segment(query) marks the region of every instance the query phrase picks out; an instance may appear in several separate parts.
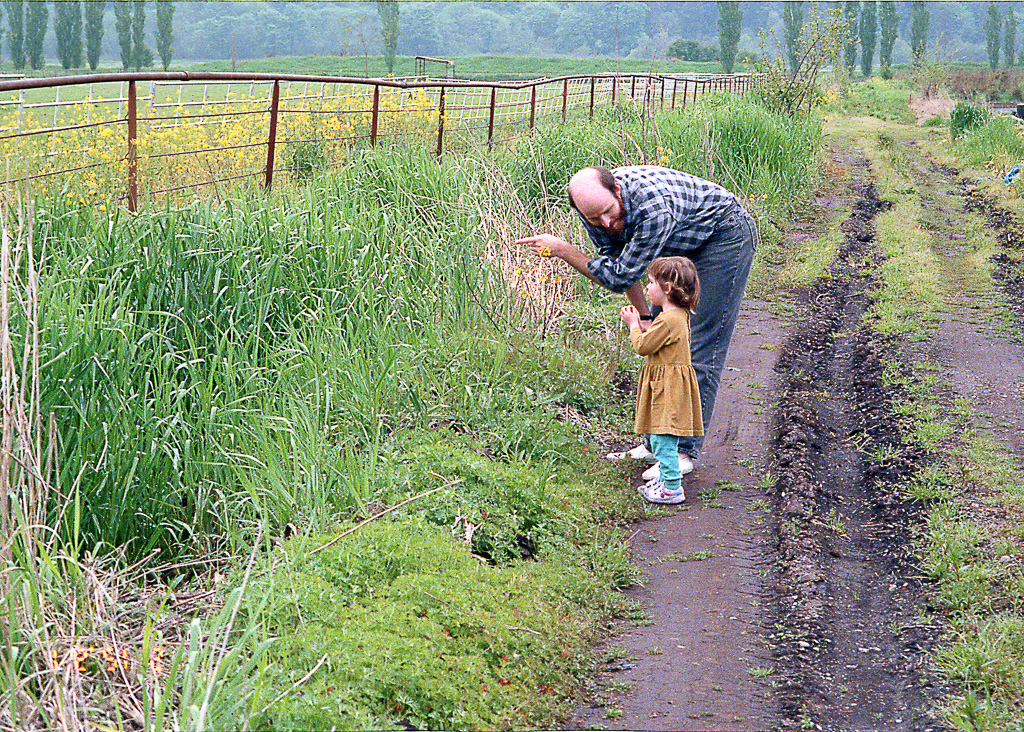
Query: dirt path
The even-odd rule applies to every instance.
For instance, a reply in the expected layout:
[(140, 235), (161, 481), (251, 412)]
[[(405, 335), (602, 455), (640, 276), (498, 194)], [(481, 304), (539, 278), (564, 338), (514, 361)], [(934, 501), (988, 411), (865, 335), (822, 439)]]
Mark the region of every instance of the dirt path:
[(804, 299), (804, 318), (784, 350), (779, 365), (781, 388), (775, 449), (781, 473), (773, 513), (781, 562), (775, 605), (783, 627), (775, 636), (775, 654), (781, 677), (779, 696), (783, 727), (840, 730), (931, 730), (930, 678), (921, 672), (923, 654), (936, 642), (936, 627), (921, 620), (926, 604), (911, 556), (910, 542), (921, 519), (918, 509), (903, 502), (896, 487), (908, 478), (923, 457), (904, 441), (892, 404), (901, 396), (886, 388), (882, 372), (886, 362), (899, 362), (898, 350), (870, 330), (863, 321), (881, 258), (874, 244), (874, 218), (889, 206), (877, 199), (866, 160), (854, 151), (832, 151), (850, 172), (848, 195), (854, 207), (843, 227), (844, 239), (827, 278), (818, 280)]
[(691, 730), (763, 730), (772, 727), (775, 714), (769, 689), (763, 678), (773, 662), (763, 639), (763, 581), (773, 561), (765, 528), (767, 499), (759, 479), (759, 469), (766, 463), (770, 441), (770, 392), (777, 349), (785, 334), (767, 303), (748, 298), (740, 314), (714, 416), (716, 426), (708, 440), (698, 469), (685, 484), (688, 499), (682, 511), (639, 525), (633, 540), (635, 556), (647, 575), (646, 585), (632, 593), (650, 616), (650, 625), (623, 623), (605, 647), (606, 669), (597, 680), (592, 703), (572, 714), (567, 729)]

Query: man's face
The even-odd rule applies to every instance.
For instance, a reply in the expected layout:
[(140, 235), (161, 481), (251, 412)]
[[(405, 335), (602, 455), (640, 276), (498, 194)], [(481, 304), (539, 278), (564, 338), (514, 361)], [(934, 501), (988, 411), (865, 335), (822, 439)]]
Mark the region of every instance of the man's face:
[(603, 187), (596, 179), (583, 184), (574, 196), (578, 210), (591, 225), (602, 229), (611, 234), (619, 234), (623, 231), (625, 224), (624, 211), (618, 185), (614, 193)]

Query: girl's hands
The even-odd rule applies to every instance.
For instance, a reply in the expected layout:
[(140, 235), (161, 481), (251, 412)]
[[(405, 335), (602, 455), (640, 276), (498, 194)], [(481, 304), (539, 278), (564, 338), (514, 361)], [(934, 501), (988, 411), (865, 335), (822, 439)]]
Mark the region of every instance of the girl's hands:
[(631, 328), (636, 327), (640, 327), (640, 317), (638, 312), (635, 307), (631, 305), (626, 305), (620, 311), (620, 316), (624, 323)]

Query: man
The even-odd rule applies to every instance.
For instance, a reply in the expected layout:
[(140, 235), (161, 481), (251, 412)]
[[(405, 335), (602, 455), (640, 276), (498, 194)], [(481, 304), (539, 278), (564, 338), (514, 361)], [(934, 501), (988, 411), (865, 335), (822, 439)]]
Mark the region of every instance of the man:
[[(593, 165), (577, 172), (568, 183), (569, 202), (579, 214), (598, 255), (592, 258), (559, 237), (547, 233), (521, 238), (516, 244), (527, 244), (535, 255), (560, 257), (586, 277), (614, 292), (624, 292), (647, 324), (658, 314), (649, 308), (641, 281), (650, 262), (658, 256), (686, 256), (694, 262), (700, 279), (701, 298), (691, 322), (691, 353), (700, 391), (705, 435), (711, 418), (727, 352), (758, 240), (757, 225), (731, 192), (713, 183), (676, 170), (652, 166), (635, 166), (613, 169)], [(691, 460), (680, 460), (683, 473), (691, 471), (700, 454), (704, 437), (681, 437), (679, 450)], [(625, 454), (646, 458), (649, 452), (641, 445)], [(656, 466), (643, 477), (657, 477)]]

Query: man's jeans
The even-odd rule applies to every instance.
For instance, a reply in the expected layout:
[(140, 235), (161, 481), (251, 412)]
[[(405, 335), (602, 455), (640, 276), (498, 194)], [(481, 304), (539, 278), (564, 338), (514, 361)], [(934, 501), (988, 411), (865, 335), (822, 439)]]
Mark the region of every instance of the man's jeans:
[[(742, 207), (736, 204), (709, 239), (697, 249), (686, 255), (693, 261), (699, 276), (701, 292), (696, 314), (691, 317), (691, 353), (700, 393), (704, 432), (707, 436), (726, 356), (742, 300), (753, 257), (759, 238), (756, 223)], [(699, 456), (704, 437), (679, 437), (678, 450), (696, 460)]]

